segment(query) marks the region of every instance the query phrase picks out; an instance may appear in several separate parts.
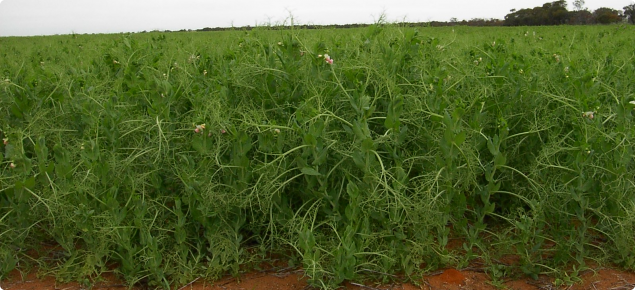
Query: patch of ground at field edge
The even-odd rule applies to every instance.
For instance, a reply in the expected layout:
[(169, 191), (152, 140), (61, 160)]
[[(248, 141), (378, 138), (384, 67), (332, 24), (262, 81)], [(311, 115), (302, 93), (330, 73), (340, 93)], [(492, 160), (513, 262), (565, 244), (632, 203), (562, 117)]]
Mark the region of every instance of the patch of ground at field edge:
[[(554, 285), (553, 278), (541, 277), (537, 281), (527, 277), (514, 280), (506, 280), (495, 287), (487, 274), (478, 270), (458, 270), (450, 268), (441, 270), (424, 276), (416, 284), (406, 283), (398, 283), (383, 285), (371, 283), (346, 282), (341, 289), (360, 290), (374, 289), (389, 290), (412, 290), (416, 289), (431, 290), (494, 290), (499, 289), (522, 290), (554, 290), (558, 289), (575, 290), (631, 290), (635, 288), (635, 272), (630, 272), (604, 268), (587, 271), (580, 275), (581, 281), (570, 286), (566, 285), (558, 287)], [(182, 290), (249, 290), (254, 289), (271, 290), (275, 289), (284, 290), (306, 290), (315, 289), (308, 286), (306, 277), (301, 269), (280, 272), (266, 271), (254, 271), (243, 274), (238, 277), (226, 277), (212, 283), (201, 279), (196, 280), (189, 284), (175, 289)], [(77, 283), (57, 283), (53, 277), (40, 277), (34, 272), (22, 277), (19, 272), (15, 271), (4, 281), (0, 281), (0, 288), (4, 290), (34, 290), (39, 289), (62, 290), (72, 290), (89, 289)], [(111, 273), (106, 273), (91, 289), (112, 290), (128, 289), (124, 282)], [(138, 286), (130, 288), (136, 290), (144, 290), (148, 288)]]
[[(66, 283), (58, 283), (53, 276), (48, 276), (40, 277), (36, 271), (32, 271), (24, 276), (18, 271), (14, 270), (9, 274), (9, 278), (3, 281), (0, 281), (0, 289), (5, 290), (57, 290), (88, 289), (76, 282)], [(99, 282), (92, 287), (93, 289), (108, 290), (120, 290), (129, 288), (124, 282), (111, 273), (105, 273), (99, 277)], [(142, 288), (136, 288), (132, 288), (141, 290)]]
[(306, 289), (308, 286), (306, 279), (301, 271), (291, 271), (293, 272), (279, 273), (269, 273), (253, 272), (245, 274), (238, 278), (227, 278), (217, 281), (212, 284), (203, 282), (192, 284), (183, 288), (183, 290), (187, 289), (198, 290), (204, 290), (245, 289), (253, 289), (274, 290), (279, 289), (283, 290), (300, 289)]

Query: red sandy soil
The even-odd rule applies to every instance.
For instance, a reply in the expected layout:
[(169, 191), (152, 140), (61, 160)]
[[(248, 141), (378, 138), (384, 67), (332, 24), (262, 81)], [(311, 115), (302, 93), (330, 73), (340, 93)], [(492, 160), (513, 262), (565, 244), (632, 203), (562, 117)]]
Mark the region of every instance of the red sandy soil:
[[(523, 278), (515, 280), (505, 280), (498, 288), (493, 285), (488, 275), (479, 269), (470, 268), (465, 270), (447, 269), (441, 270), (424, 276), (414, 284), (408, 283), (399, 283), (383, 285), (369, 282), (346, 282), (341, 289), (353, 289), (357, 290), (378, 289), (396, 289), (412, 290), (417, 289), (434, 290), (438, 289), (459, 290), (513, 289), (520, 290), (538, 289), (543, 290), (567, 289), (576, 290), (635, 290), (635, 273), (602, 268), (586, 271), (581, 275), (582, 281), (570, 286), (555, 287), (552, 278), (540, 277), (537, 281), (530, 278)], [(227, 277), (215, 282), (196, 280), (190, 284), (176, 289), (181, 290), (249, 290), (254, 289), (275, 290), (314, 289), (308, 286), (301, 268), (296, 270), (272, 271), (254, 271), (243, 274), (239, 278)], [(87, 289), (76, 283), (57, 283), (53, 277), (38, 277), (36, 273), (31, 273), (23, 277), (15, 270), (6, 281), (0, 281), (0, 290), (72, 290)], [(103, 281), (96, 284), (92, 289), (109, 290), (117, 290), (128, 289), (124, 282), (118, 279), (112, 274), (106, 274), (101, 277)], [(143, 287), (132, 287), (137, 290), (148, 289)]]
[[(416, 289), (433, 290), (445, 289), (450, 290), (495, 290), (499, 289), (524, 290), (635, 290), (635, 272), (625, 271), (588, 264), (589, 269), (580, 273), (580, 281), (572, 285), (556, 286), (553, 278), (542, 276), (537, 280), (527, 277), (507, 279), (494, 283), (478, 262), (467, 268), (459, 270), (450, 268), (429, 273), (410, 283), (402, 283), (382, 284), (365, 281), (348, 281), (342, 285), (340, 289), (365, 290), (389, 290), (412, 290)], [(173, 288), (175, 290), (293, 290), (309, 290), (316, 289), (307, 285), (307, 280), (302, 269), (291, 269), (283, 260), (272, 257), (271, 261), (263, 263), (258, 267), (262, 270), (253, 270), (244, 272), (238, 277), (229, 276), (213, 282), (201, 278), (193, 281), (187, 285)], [(53, 276), (40, 276), (36, 268), (25, 275), (17, 270), (12, 271), (7, 279), (0, 281), (0, 290), (68, 290), (91, 289), (76, 283), (58, 283)], [(110, 271), (99, 277), (98, 282), (93, 285), (92, 289), (105, 290), (122, 290), (126, 289), (139, 290), (153, 289), (145, 286), (138, 286), (130, 287)], [(504, 256), (505, 264), (513, 265), (518, 260), (513, 256)]]

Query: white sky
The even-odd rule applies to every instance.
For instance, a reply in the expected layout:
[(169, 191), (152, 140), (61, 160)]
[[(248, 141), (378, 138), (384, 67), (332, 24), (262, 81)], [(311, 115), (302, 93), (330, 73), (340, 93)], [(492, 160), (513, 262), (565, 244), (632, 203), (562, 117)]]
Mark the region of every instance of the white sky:
[[(494, 18), (503, 19), (510, 9), (531, 8), (556, 0), (441, 0), (434, 1), (422, 0), (276, 0), (253, 0), (168, 0), (0, 0), (0, 36), (18, 36), (84, 33), (108, 33), (164, 30), (197, 29), (207, 27), (222, 27), (271, 24), (281, 23), (292, 13), (297, 24), (332, 24), (373, 23), (383, 11), (390, 22), (405, 20), (409, 22), (446, 21), (455, 16), (458, 20), (476, 18)], [(621, 10), (633, 0), (586, 0), (586, 7), (593, 10), (603, 6)], [(573, 10), (571, 4), (573, 0), (569, 0), (570, 5), (569, 10)]]

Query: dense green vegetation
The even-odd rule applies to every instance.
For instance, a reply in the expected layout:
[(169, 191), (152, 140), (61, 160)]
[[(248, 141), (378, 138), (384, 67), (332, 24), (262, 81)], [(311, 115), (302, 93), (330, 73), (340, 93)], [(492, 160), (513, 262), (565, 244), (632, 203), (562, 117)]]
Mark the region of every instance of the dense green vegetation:
[[(186, 283), (197, 277), (214, 279), (226, 274), (239, 275), (241, 265), (253, 265), (274, 252), (303, 269), (313, 285), (329, 289), (346, 280), (393, 279), (388, 273), (410, 277), (445, 266), (463, 267), (476, 258), (484, 262), (495, 283), (506, 276), (551, 274), (561, 283), (573, 283), (590, 260), (635, 269), (635, 196), (633, 146), (635, 139), (635, 67), (633, 26), (505, 28), (410, 28), (378, 24), (362, 29), (322, 30), (264, 30), (161, 34), (78, 35), (0, 39), (0, 127), (2, 138), (0, 161), (0, 277), (15, 268), (26, 269), (34, 265), (51, 270), (59, 280), (78, 280), (89, 285), (94, 277), (112, 268), (127, 281), (165, 288)], [(509, 254), (519, 258), (515, 266), (496, 262)]]

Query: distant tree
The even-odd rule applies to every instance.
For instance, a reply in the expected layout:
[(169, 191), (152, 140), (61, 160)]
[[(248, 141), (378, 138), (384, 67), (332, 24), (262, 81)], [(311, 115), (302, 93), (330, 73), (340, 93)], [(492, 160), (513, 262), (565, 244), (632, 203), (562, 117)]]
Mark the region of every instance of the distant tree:
[(473, 18), (469, 20), (468, 23), (469, 26), (484, 26), (486, 22), (487, 21), (483, 18)]
[(616, 23), (621, 21), (622, 20), (622, 16), (620, 12), (620, 11), (610, 8), (609, 8), (604, 7), (596, 9), (593, 13), (594, 19), (596, 23), (605, 24)]
[(623, 8), (624, 10), (624, 14), (627, 18), (628, 16), (628, 20), (631, 24), (635, 24), (635, 3), (631, 3), (633, 4), (628, 5)]
[(584, 7), (585, 5), (585, 0), (574, 0), (573, 5), (574, 11), (570, 12), (569, 15), (569, 24), (591, 24), (592, 22), (593, 17), (591, 13)]
[(573, 11), (569, 12), (569, 24), (578, 25), (592, 24), (594, 19), (593, 14), (589, 11), (585, 9), (586, 10)]
[(566, 7), (567, 5), (565, 0), (560, 0), (546, 3), (541, 6), (535, 7), (532, 9), (527, 8), (518, 10), (512, 9), (505, 17), (505, 25), (512, 26), (516, 26), (521, 25), (525, 26), (538, 25), (555, 25), (564, 24), (569, 21), (569, 12)]
[(585, 10), (584, 5), (585, 5), (585, 1), (583, 0), (574, 0), (573, 2), (573, 6), (575, 11), (580, 11)]
[(552, 2), (549, 8), (548, 13), (548, 18), (547, 23), (551, 25), (556, 25), (565, 23), (568, 17), (568, 11), (566, 7), (567, 5), (565, 0), (562, 0), (558, 1)]

